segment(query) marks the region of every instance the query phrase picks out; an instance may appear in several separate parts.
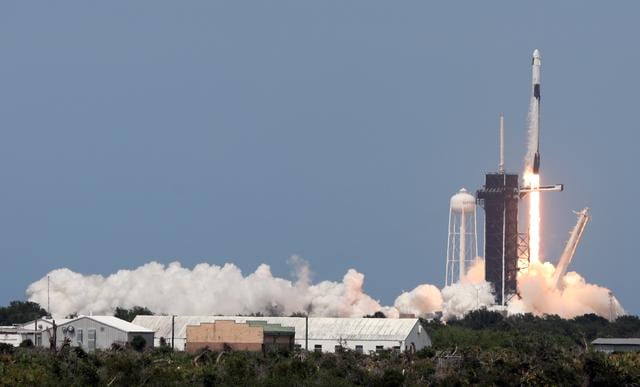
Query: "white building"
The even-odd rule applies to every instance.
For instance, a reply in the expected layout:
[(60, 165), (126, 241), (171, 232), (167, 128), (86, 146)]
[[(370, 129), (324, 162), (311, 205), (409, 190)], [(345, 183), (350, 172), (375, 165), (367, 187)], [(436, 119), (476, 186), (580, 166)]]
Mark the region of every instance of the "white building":
[(597, 351), (606, 353), (621, 352), (640, 352), (640, 338), (598, 338), (592, 342), (593, 348)]
[[(175, 350), (184, 350), (186, 342), (186, 326), (221, 320), (231, 320), (241, 323), (249, 321), (265, 321), (271, 324), (278, 324), (295, 328), (295, 346), (304, 349), (307, 345), (310, 351), (334, 352), (341, 347), (364, 353), (387, 349), (394, 349), (402, 351), (413, 348), (417, 350), (431, 346), (431, 339), (416, 318), (400, 319), (354, 318), (336, 318), (308, 317), (308, 327), (304, 317), (255, 317), (233, 316), (175, 316), (172, 329), (172, 316), (138, 316), (133, 320), (134, 324), (147, 328), (155, 332), (155, 343), (157, 347), (162, 337), (170, 346), (173, 333)], [(306, 334), (308, 328), (308, 341)]]
[(0, 342), (5, 342), (17, 346), (23, 341), (28, 339), (32, 341), (35, 346), (49, 347), (53, 331), (54, 323), (57, 331), (56, 340), (56, 346), (60, 347), (67, 338), (71, 346), (78, 346), (90, 351), (96, 349), (108, 349), (113, 344), (125, 344), (130, 341), (136, 336), (142, 336), (146, 342), (146, 347), (152, 347), (154, 340), (153, 331), (143, 327), (137, 326), (124, 320), (111, 316), (80, 316), (72, 319), (55, 319), (44, 318), (9, 327), (0, 327)]
[(70, 345), (76, 347), (81, 347), (85, 350), (90, 351), (97, 349), (109, 349), (114, 344), (124, 345), (131, 342), (135, 336), (140, 336), (144, 338), (146, 343), (145, 347), (149, 348), (153, 347), (154, 339), (154, 331), (131, 323), (113, 316), (81, 316), (57, 325), (56, 345), (59, 347), (63, 344), (65, 339), (69, 340)]
[(18, 327), (14, 326), (0, 326), (0, 343), (4, 344), (8, 344), (13, 346), (17, 348), (22, 341), (22, 336), (19, 332)]
[(30, 340), (36, 346), (42, 346), (49, 347), (49, 334), (54, 324), (60, 324), (71, 320), (69, 319), (53, 319), (44, 317), (39, 319), (15, 325), (16, 330), (20, 337), (18, 345), (25, 340)]

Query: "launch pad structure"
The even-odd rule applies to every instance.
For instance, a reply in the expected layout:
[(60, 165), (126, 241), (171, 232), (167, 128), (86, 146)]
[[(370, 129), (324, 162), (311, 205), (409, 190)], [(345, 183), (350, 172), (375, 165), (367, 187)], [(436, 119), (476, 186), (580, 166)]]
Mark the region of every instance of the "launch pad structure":
[[(544, 186), (525, 180), (525, 186), (520, 186), (518, 174), (505, 173), (504, 152), (504, 117), (500, 116), (500, 159), (498, 172), (485, 174), (485, 185), (476, 194), (476, 200), (485, 209), (485, 280), (491, 284), (496, 304), (504, 306), (517, 294), (517, 278), (519, 270), (526, 270), (529, 266), (530, 251), (529, 244), (531, 230), (521, 234), (518, 233), (518, 204), (520, 199), (529, 194), (544, 192), (556, 192), (563, 191), (563, 184)], [(535, 49), (532, 58), (532, 90), (529, 117), (529, 144), (525, 170), (539, 177), (540, 161), (539, 126), (540, 122), (541, 76), (541, 58), (540, 51)], [(539, 259), (536, 244), (535, 259)], [(540, 243), (537, 237), (535, 243)]]
[(498, 305), (504, 305), (517, 291), (517, 279), (520, 244), (519, 245), (518, 222), (519, 176), (515, 174), (509, 174), (502, 172), (486, 174), (484, 187), (477, 191), (476, 198), (485, 211), (485, 280), (490, 283)]
[(485, 174), (485, 185), (476, 192), (476, 199), (479, 205), (484, 208), (485, 216), (484, 233), (485, 280), (491, 284), (496, 304), (504, 307), (517, 293), (517, 275), (520, 270), (527, 270), (529, 266), (529, 230), (518, 233), (518, 210), (519, 200), (531, 192), (559, 192), (564, 190), (564, 184), (558, 184), (533, 188), (519, 185), (519, 174), (506, 173), (504, 167), (504, 122), (501, 116), (501, 128), (500, 132), (501, 156), (498, 172)]

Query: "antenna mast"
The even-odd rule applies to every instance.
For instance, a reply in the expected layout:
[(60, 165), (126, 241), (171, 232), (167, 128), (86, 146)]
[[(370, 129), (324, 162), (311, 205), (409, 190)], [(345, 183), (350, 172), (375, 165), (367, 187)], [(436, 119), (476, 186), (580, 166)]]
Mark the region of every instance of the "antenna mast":
[(501, 175), (505, 173), (504, 162), (504, 117), (501, 113), (500, 118), (500, 160), (499, 164), (498, 171)]
[(50, 307), (50, 276), (47, 276), (47, 312), (49, 316), (51, 316)]

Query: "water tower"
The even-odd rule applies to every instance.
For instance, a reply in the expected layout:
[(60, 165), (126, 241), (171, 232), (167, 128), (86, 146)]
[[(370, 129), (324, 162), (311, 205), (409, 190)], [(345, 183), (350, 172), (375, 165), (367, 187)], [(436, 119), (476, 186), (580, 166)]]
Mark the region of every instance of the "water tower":
[(448, 240), (446, 264), (445, 287), (457, 282), (465, 275), (468, 268), (475, 260), (478, 255), (477, 234), (476, 207), (476, 202), (475, 197), (462, 188), (459, 192), (452, 196), (450, 200), (450, 207), (448, 233)]

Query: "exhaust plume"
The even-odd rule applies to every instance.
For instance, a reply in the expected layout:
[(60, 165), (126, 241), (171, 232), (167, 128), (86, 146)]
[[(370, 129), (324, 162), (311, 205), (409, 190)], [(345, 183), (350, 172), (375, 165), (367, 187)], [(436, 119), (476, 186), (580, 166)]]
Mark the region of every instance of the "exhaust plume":
[[(229, 263), (220, 266), (202, 263), (189, 270), (176, 261), (167, 265), (151, 262), (131, 270), (121, 270), (105, 277), (101, 275), (84, 275), (65, 268), (54, 270), (29, 286), (26, 292), (29, 300), (44, 305), (47, 300), (47, 275), (51, 281), (51, 314), (58, 318), (73, 314), (113, 314), (116, 307), (144, 306), (158, 314), (211, 315), (245, 315), (256, 313), (287, 316), (297, 312), (307, 313), (312, 316), (343, 317), (360, 317), (381, 311), (391, 318), (397, 318), (402, 312), (426, 317), (440, 311), (444, 319), (459, 318), (471, 310), (486, 307), (491, 309), (494, 302), (490, 284), (484, 280), (484, 260), (478, 257), (460, 281), (441, 290), (434, 285), (422, 284), (397, 296), (393, 306), (385, 306), (364, 291), (364, 274), (350, 268), (340, 282), (330, 281), (312, 282), (309, 264), (295, 255), (289, 261), (293, 268), (293, 280), (274, 277), (269, 266), (264, 263), (246, 277), (236, 265)], [(532, 262), (528, 271), (518, 277), (518, 287), (521, 298), (513, 297), (508, 306), (508, 313), (556, 314), (568, 318), (587, 313), (595, 313), (607, 318), (624, 314), (624, 310), (615, 298), (610, 299), (608, 289), (588, 283), (578, 273), (570, 272), (560, 278), (561, 286), (555, 287), (553, 276), (556, 268), (550, 263)]]
[(589, 313), (594, 313), (603, 317), (613, 319), (626, 313), (616, 297), (610, 296), (611, 292), (606, 288), (586, 282), (584, 278), (575, 272), (569, 272), (561, 277), (557, 287), (554, 278), (555, 266), (548, 262), (531, 262), (529, 270), (518, 277), (518, 288), (521, 298), (512, 300), (507, 307), (510, 314), (523, 313), (532, 313), (536, 315), (549, 314), (556, 314), (565, 318), (570, 318)]
[[(313, 285), (310, 280), (311, 273), (307, 263), (295, 255), (290, 261), (294, 268), (295, 277), (293, 281), (272, 276), (269, 265), (262, 264), (251, 274), (244, 276), (236, 265), (228, 263), (220, 266), (203, 263), (197, 265), (192, 269), (182, 267), (178, 261), (167, 265), (151, 262), (132, 270), (121, 270), (106, 277), (99, 275), (83, 275), (64, 268), (51, 271), (48, 275), (51, 280), (51, 314), (60, 317), (75, 313), (112, 314), (117, 306), (128, 308), (138, 305), (147, 307), (156, 313), (177, 314), (248, 314), (255, 313), (288, 315), (297, 312), (305, 312), (317, 316), (336, 316), (355, 317), (373, 313), (384, 309), (379, 303), (363, 292), (364, 275), (353, 269), (348, 270), (341, 282), (323, 281)], [(30, 300), (43, 304), (47, 301), (46, 276), (28, 287), (27, 294)]]

